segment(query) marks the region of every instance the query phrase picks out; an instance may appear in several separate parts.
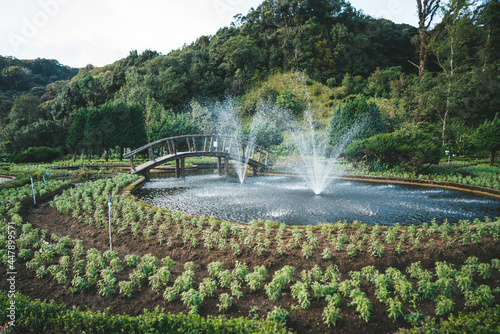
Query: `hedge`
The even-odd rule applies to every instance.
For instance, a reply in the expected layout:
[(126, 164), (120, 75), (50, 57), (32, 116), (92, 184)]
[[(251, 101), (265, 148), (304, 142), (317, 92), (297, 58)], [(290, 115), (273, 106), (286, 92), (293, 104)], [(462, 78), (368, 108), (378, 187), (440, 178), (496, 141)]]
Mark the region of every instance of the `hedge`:
[(40, 147), (31, 147), (26, 150), (17, 154), (14, 159), (14, 162), (18, 163), (29, 162), (50, 162), (58, 158), (62, 155), (62, 151), (58, 148)]
[(164, 309), (157, 307), (151, 312), (144, 310), (144, 314), (135, 317), (127, 315), (115, 315), (106, 311), (96, 311), (87, 308), (82, 311), (75, 307), (69, 308), (65, 305), (49, 301), (31, 300), (18, 292), (14, 296), (10, 296), (4, 291), (0, 291), (0, 323), (5, 324), (12, 320), (9, 317), (11, 298), (15, 303), (15, 333), (101, 333), (105, 334), (118, 333), (195, 333), (199, 334), (226, 333), (291, 333), (284, 326), (273, 321), (254, 320), (242, 317), (238, 318), (227, 318), (223, 316), (211, 317), (202, 317), (196, 314), (176, 314), (164, 313)]

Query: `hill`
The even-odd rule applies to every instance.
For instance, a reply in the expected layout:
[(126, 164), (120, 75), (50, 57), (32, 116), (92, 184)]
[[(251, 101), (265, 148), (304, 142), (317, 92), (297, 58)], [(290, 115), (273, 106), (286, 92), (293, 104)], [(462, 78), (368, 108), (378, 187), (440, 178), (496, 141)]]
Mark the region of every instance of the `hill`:
[[(137, 104), (143, 109), (146, 131), (150, 132), (174, 114), (190, 113), (190, 102), (194, 99), (220, 100), (229, 95), (241, 99), (246, 117), (251, 116), (257, 99), (269, 93), (261, 90), (289, 73), (302, 72), (316, 90), (309, 93), (325, 124), (333, 112), (327, 108), (355, 99), (359, 95), (375, 100), (386, 112), (387, 129), (395, 129), (407, 123), (426, 123), (442, 137), (443, 143), (456, 146), (463, 136), (487, 120), (492, 120), (500, 107), (500, 99), (496, 93), (500, 87), (498, 38), (499, 26), (497, 2), (492, 1), (475, 8), (467, 4), (440, 8), (445, 15), (435, 29), (427, 31), (425, 44), (428, 62), (425, 72), (417, 72), (419, 46), (417, 28), (367, 16), (342, 0), (279, 1), (267, 0), (244, 16), (237, 16), (229, 27), (223, 27), (214, 36), (201, 36), (197, 41), (164, 55), (152, 50), (130, 52), (129, 56), (107, 66), (82, 68), (69, 82), (51, 85), (44, 95), (41, 88), (53, 78), (31, 86), (15, 82), (32, 95), (4, 107), (3, 129), (0, 133), (0, 142), (14, 150), (25, 150), (28, 145), (47, 146), (66, 146), (65, 138), (78, 110), (101, 106), (109, 102)], [(27, 115), (38, 100), (42, 118), (55, 124), (62, 135), (56, 136), (44, 126), (38, 129), (30, 128)], [(74, 74), (74, 70), (55, 67), (61, 71), (51, 72), (68, 79)], [(285, 88), (278, 85), (274, 95), (288, 94)], [(46, 132), (43, 137), (31, 135), (42, 130)], [(27, 72), (18, 67), (21, 76)], [(40, 73), (25, 66), (32, 73)], [(97, 150), (104, 148), (97, 142)], [(11, 117), (5, 118), (7, 109)]]

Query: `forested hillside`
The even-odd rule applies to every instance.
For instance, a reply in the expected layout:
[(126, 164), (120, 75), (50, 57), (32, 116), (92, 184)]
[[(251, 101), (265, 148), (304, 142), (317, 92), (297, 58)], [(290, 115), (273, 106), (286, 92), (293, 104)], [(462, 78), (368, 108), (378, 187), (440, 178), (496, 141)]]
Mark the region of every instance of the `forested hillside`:
[(79, 70), (62, 65), (56, 60), (42, 59), (38, 58), (34, 60), (21, 60), (10, 57), (4, 57), (0, 56), (0, 120), (8, 115), (13, 105), (13, 100), (23, 94), (30, 93), (43, 101), (53, 99), (56, 93), (56, 86), (64, 84), (60, 83), (54, 84), (57, 82), (69, 80), (77, 74)]
[[(185, 114), (190, 113), (193, 100), (219, 100), (231, 95), (243, 101), (245, 118), (254, 114), (259, 98), (281, 103), (285, 107), (304, 104), (294, 93), (268, 82), (278, 74), (301, 71), (310, 85), (321, 87), (311, 94), (311, 99), (321, 98), (325, 118), (331, 117), (340, 106), (359, 97), (376, 104), (382, 113), (386, 131), (395, 131), (410, 124), (431, 132), (444, 144), (464, 154), (479, 149), (471, 144), (471, 136), (484, 121), (493, 120), (500, 107), (499, 89), (500, 47), (500, 8), (497, 0), (474, 4), (453, 0), (429, 9), (438, 14), (431, 23), (431, 16), (419, 13), (422, 24), (416, 27), (368, 17), (343, 0), (267, 0), (245, 15), (236, 16), (231, 26), (221, 28), (214, 36), (202, 36), (195, 42), (165, 55), (149, 50), (140, 53), (133, 51), (125, 58), (100, 68), (89, 65), (67, 82), (74, 72), (55, 63), (57, 70), (46, 65), (55, 62), (36, 59), (32, 65), (1, 65), (16, 59), (0, 58), (2, 98), (0, 149), (6, 158), (31, 146), (69, 146), (68, 151), (94, 148), (97, 153), (100, 149), (126, 145), (119, 140), (106, 141), (105, 135), (77, 138), (70, 131), (96, 134), (90, 128), (103, 113), (128, 106), (134, 110), (140, 108), (144, 117), (144, 129), (136, 133), (146, 134), (149, 139), (168, 134), (173, 124), (189, 129), (199, 130)], [(143, 135), (133, 143), (149, 140)], [(11, 105), (5, 94), (15, 99)], [(27, 94), (8, 93), (13, 90)], [(24, 80), (11, 79), (16, 75)]]

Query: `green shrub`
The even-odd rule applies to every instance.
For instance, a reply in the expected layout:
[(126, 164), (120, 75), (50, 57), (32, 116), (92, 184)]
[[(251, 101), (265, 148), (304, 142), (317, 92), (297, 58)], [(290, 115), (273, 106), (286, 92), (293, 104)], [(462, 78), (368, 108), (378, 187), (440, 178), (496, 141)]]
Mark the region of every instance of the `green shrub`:
[(416, 129), (404, 129), (390, 133), (380, 134), (363, 140), (355, 141), (349, 145), (345, 151), (345, 157), (349, 160), (356, 163), (365, 165), (369, 170), (376, 165), (385, 165), (385, 167), (393, 168), (397, 166), (405, 170), (416, 172), (420, 171), (427, 165), (439, 163), (441, 155), (441, 146), (438, 140), (430, 133), (420, 131)]
[(276, 98), (276, 105), (283, 108), (288, 109), (292, 114), (297, 115), (303, 110), (302, 106), (301, 106), (300, 102), (297, 101), (297, 96), (292, 92), (287, 90), (283, 90)]
[(58, 158), (62, 155), (62, 151), (58, 148), (42, 147), (31, 147), (26, 150), (17, 154), (14, 159), (15, 163), (37, 162), (50, 162)]
[(330, 122), (329, 133), (329, 137), (331, 145), (342, 145), (345, 140), (359, 140), (371, 137), (375, 135), (386, 131), (386, 127), (381, 115), (380, 108), (374, 103), (368, 103), (365, 97), (359, 96), (352, 101), (347, 103), (336, 110)]
[(409, 329), (402, 328), (398, 330), (397, 334), (446, 333), (457, 333), (468, 334), (481, 333), (485, 334), (492, 333), (500, 333), (500, 323), (498, 320), (500, 316), (500, 307), (498, 305), (492, 308), (487, 308), (473, 313), (465, 314), (461, 312), (455, 316), (451, 316), (447, 319), (437, 322), (435, 318), (422, 321), (420, 326)]
[(280, 145), (283, 141), (284, 137), (282, 131), (274, 124), (263, 121), (256, 124), (249, 126), (244, 127), (242, 135), (243, 139), (251, 141), (260, 146), (268, 148)]
[[(12, 300), (15, 304), (15, 327), (16, 333), (78, 333), (82, 332), (89, 333), (192, 333), (274, 333), (288, 333), (287, 329), (281, 324), (271, 321), (258, 321), (242, 317), (228, 319), (224, 316), (213, 317), (209, 316), (205, 318), (195, 314), (175, 314), (165, 313), (157, 307), (151, 312), (145, 311), (143, 315), (134, 317), (126, 315), (111, 315), (107, 310), (100, 312), (87, 309), (81, 312), (77, 307), (69, 308), (62, 304), (37, 300), (31, 300), (20, 294), (16, 294)], [(6, 323), (12, 320), (8, 317), (10, 313), (9, 308), (11, 301), (7, 292), (1, 291), (0, 296), (0, 322)]]

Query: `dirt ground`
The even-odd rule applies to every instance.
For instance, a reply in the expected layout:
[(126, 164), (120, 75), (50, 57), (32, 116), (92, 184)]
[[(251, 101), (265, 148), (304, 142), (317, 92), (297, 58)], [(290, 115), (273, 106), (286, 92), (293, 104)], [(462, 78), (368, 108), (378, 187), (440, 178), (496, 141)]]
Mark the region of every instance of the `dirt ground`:
[[(492, 258), (500, 258), (500, 248), (490, 239), (484, 238), (482, 243), (463, 246), (457, 242), (452, 248), (447, 247), (437, 238), (431, 249), (425, 241), (419, 250), (415, 250), (408, 245), (403, 245), (403, 254), (397, 255), (394, 250), (395, 245), (386, 244), (384, 255), (380, 258), (371, 257), (366, 251), (354, 258), (348, 255), (346, 251), (336, 252), (317, 231), (319, 247), (308, 260), (303, 257), (301, 249), (286, 248), (286, 254), (279, 256), (277, 250), (265, 251), (263, 256), (257, 256), (255, 252), (247, 248), (242, 248), (242, 254), (238, 256), (216, 250), (209, 251), (200, 244), (196, 249), (184, 244), (179, 240), (175, 240), (172, 248), (160, 244), (156, 238), (145, 240), (141, 235), (134, 237), (130, 232), (113, 236), (113, 249), (119, 252), (120, 257), (133, 253), (141, 256), (150, 253), (158, 258), (169, 256), (176, 262), (172, 272), (172, 281), (182, 273), (184, 262), (194, 261), (197, 283), (209, 275), (205, 267), (213, 261), (221, 261), (226, 265), (226, 269), (232, 269), (236, 261), (245, 262), (251, 270), (256, 265), (265, 265), (268, 271), (268, 277), (262, 286), (270, 281), (274, 272), (286, 265), (294, 266), (297, 279), (302, 269), (310, 269), (317, 263), (323, 270), (330, 264), (337, 265), (342, 274), (342, 279), (349, 279), (349, 271), (362, 269), (367, 266), (373, 266), (381, 272), (390, 267), (398, 268), (403, 274), (411, 263), (421, 261), (423, 268), (433, 270), (436, 261), (446, 261), (460, 266), (469, 256), (476, 256), (480, 262), (490, 262)], [(286, 326), (299, 333), (391, 333), (402, 327), (411, 327), (400, 317), (396, 322), (388, 318), (386, 307), (375, 298), (373, 285), (366, 283), (360, 287), (369, 297), (373, 306), (372, 314), (368, 323), (361, 319), (353, 306), (349, 306), (350, 299), (342, 297), (341, 318), (336, 325), (329, 328), (323, 323), (322, 313), (326, 303), (325, 299), (312, 299), (310, 308), (306, 310), (301, 309), (290, 311), (290, 306), (299, 304), (292, 298), (289, 286), (284, 290), (281, 297), (276, 301), (269, 300), (263, 289), (253, 291), (242, 283), (243, 298), (234, 301), (232, 307), (224, 313), (229, 317), (248, 316), (252, 306), (258, 306), (261, 318), (275, 306), (280, 306), (291, 312)], [(42, 279), (37, 278), (34, 271), (26, 269), (25, 262), (18, 258), (16, 287), (18, 291), (33, 299), (46, 299), (83, 309), (87, 306), (99, 310), (108, 309), (111, 313), (135, 315), (142, 314), (144, 309), (151, 310), (158, 306), (171, 313), (188, 312), (188, 308), (180, 301), (168, 302), (161, 295), (152, 291), (147, 281), (143, 279), (141, 290), (136, 289), (130, 299), (117, 293), (105, 298), (100, 295), (95, 287), (78, 293), (70, 293), (69, 287), (59, 284), (48, 275)], [(34, 206), (28, 202), (23, 205), (20, 213), (24, 221), (31, 223), (34, 227), (47, 230), (60, 236), (68, 235), (73, 239), (81, 239), (85, 249), (95, 248), (103, 252), (109, 249), (109, 237), (107, 229), (82, 224), (70, 216), (62, 214), (48, 204), (53, 199), (53, 193), (38, 200), (38, 205)], [(203, 316), (210, 315), (218, 315), (217, 298), (206, 298), (199, 312)], [(425, 300), (417, 305), (423, 314), (434, 315), (435, 303)], [(454, 297), (456, 311), (463, 310), (464, 300), (458, 292)], [(321, 258), (321, 250), (328, 246), (332, 251), (332, 257), (329, 261)], [(493, 276), (487, 281), (500, 285), (500, 273), (492, 270)], [(127, 280), (130, 270), (126, 269), (116, 277), (120, 280)], [(4, 279), (0, 283), (0, 289), (8, 290), (8, 282)], [(216, 295), (230, 290), (217, 288)], [(477, 284), (482, 284), (482, 279), (475, 276)], [(284, 238), (291, 238), (291, 232), (287, 231)], [(407, 307), (407, 302), (404, 309), (405, 314), (411, 312)], [(7, 271), (7, 267), (2, 265), (0, 270)]]

